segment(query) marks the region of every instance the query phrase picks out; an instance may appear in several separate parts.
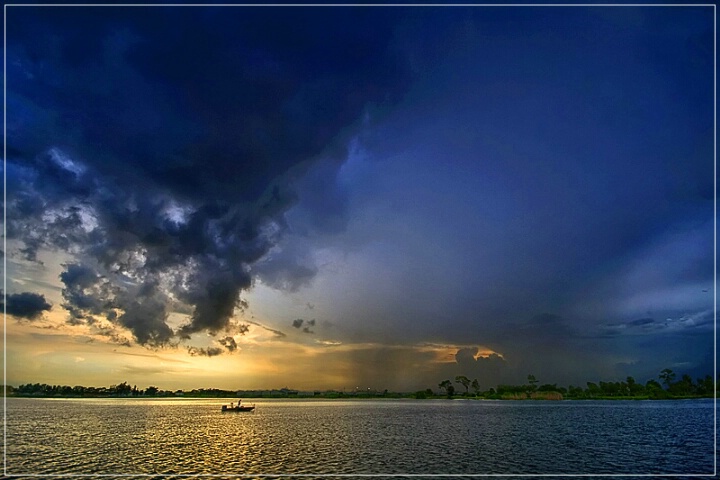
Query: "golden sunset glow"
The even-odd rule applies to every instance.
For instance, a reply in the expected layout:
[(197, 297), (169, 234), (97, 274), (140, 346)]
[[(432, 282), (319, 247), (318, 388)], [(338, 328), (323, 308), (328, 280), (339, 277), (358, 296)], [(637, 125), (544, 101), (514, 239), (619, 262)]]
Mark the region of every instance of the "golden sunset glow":
[(426, 7), (136, 6), (101, 7), (8, 6), (6, 32), (5, 279), (6, 384), (134, 384), (175, 390), (193, 388), (426, 391), (455, 378), (476, 380), (479, 388), (524, 382), (530, 373), (551, 384), (572, 384), (596, 377), (652, 379), (667, 366), (696, 379), (714, 371), (715, 306), (714, 259), (713, 17), (710, 6), (668, 7)]

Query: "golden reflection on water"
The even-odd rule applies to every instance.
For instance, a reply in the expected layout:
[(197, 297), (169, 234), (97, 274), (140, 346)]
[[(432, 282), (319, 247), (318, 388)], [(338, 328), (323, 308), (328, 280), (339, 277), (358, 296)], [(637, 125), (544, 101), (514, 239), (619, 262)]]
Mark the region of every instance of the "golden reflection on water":
[[(668, 408), (668, 402), (538, 402), (422, 401), (406, 400), (390, 401), (258, 401), (256, 412), (220, 412), (224, 399), (108, 399), (60, 400), (8, 398), (7, 465), (10, 474), (264, 474), (347, 474), (598, 473), (623, 474), (712, 472), (713, 457), (712, 428), (712, 401), (675, 402), (684, 411), (680, 414)], [(592, 434), (583, 434), (578, 425)], [(647, 432), (664, 432), (657, 436)]]

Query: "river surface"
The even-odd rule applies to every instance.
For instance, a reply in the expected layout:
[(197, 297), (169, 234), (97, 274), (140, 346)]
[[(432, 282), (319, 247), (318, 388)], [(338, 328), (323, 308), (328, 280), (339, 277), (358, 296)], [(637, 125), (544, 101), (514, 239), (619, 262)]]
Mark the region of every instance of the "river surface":
[(713, 400), (663, 401), (560, 401), (379, 400), (258, 400), (254, 413), (221, 413), (220, 406), (232, 400), (202, 399), (56, 399), (7, 398), (6, 447), (7, 473), (12, 475), (55, 474), (261, 475), (396, 474), (586, 474), (713, 474), (715, 450)]

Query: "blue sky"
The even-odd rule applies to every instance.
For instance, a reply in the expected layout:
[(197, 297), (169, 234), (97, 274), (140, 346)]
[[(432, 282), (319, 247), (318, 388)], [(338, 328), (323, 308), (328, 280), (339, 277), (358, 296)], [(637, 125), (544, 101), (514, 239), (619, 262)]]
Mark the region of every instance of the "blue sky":
[[(10, 7), (7, 16), (7, 191), (9, 380), (24, 384), (69, 362), (78, 365), (75, 383), (88, 383), (108, 373), (190, 387), (210, 371), (222, 385), (345, 388), (356, 384), (395, 389), (429, 387), (460, 373), (487, 383), (522, 381), (531, 372), (543, 381), (567, 383), (635, 376), (643, 382), (667, 367), (699, 377), (712, 372), (714, 305), (714, 80), (713, 7), (158, 7), (90, 8)], [(149, 356), (170, 367), (148, 370), (132, 361)], [(228, 372), (242, 364), (248, 377)], [(94, 370), (82, 366), (95, 354)]]

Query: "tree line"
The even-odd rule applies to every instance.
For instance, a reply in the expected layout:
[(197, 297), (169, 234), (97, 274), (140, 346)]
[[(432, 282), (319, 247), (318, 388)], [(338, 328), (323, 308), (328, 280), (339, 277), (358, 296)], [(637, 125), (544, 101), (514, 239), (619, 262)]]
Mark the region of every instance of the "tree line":
[(170, 391), (162, 390), (155, 386), (150, 386), (144, 389), (138, 389), (136, 385), (131, 386), (126, 381), (122, 383), (105, 387), (54, 385), (36, 383), (32, 384), (23, 384), (16, 388), (7, 385), (8, 394), (16, 396), (47, 396), (70, 397), (129, 397), (148, 396), (152, 397), (159, 396), (172, 396), (177, 395), (179, 391), (174, 392)]
[[(657, 379), (651, 379), (644, 383), (639, 383), (630, 375), (623, 381), (607, 382), (603, 381), (595, 382), (588, 381), (585, 386), (569, 385), (567, 388), (556, 384), (540, 384), (539, 380), (531, 373), (527, 378), (527, 383), (519, 385), (498, 385), (483, 391), (477, 379), (471, 380), (465, 375), (457, 375), (454, 382), (458, 388), (448, 379), (441, 381), (438, 385), (442, 395), (449, 397), (460, 396), (493, 399), (521, 399), (525, 398), (552, 399), (593, 399), (616, 398), (637, 398), (658, 399), (712, 397), (715, 392), (715, 384), (711, 375), (694, 380), (686, 373), (676, 380), (677, 374), (667, 367), (660, 372)], [(430, 389), (416, 393), (416, 398), (426, 398), (435, 393)], [(465, 389), (459, 391), (459, 387)]]
[[(374, 391), (372, 397), (407, 396), (418, 398), (449, 397), (458, 396), (489, 399), (609, 399), (616, 398), (661, 399), (711, 397), (715, 394), (715, 384), (711, 375), (693, 380), (688, 374), (683, 374), (680, 378), (670, 369), (666, 368), (661, 371), (656, 379), (650, 379), (643, 384), (638, 382), (630, 375), (624, 381), (604, 382), (586, 382), (585, 386), (570, 385), (565, 387), (554, 384), (543, 384), (532, 374), (528, 375), (526, 383), (518, 385), (500, 384), (493, 388), (483, 389), (477, 379), (472, 380), (464, 375), (457, 375), (454, 382), (448, 379), (442, 381), (438, 384), (439, 392), (429, 388), (425, 390), (406, 394), (395, 394), (386, 390), (381, 393)], [(188, 391), (176, 390), (162, 390), (155, 386), (140, 389), (135, 385), (130, 385), (127, 381), (107, 387), (94, 387), (40, 384), (23, 384), (16, 388), (9, 386), (5, 387), (7, 394), (15, 396), (69, 397), (159, 397), (178, 396), (226, 398), (236, 396), (237, 391), (212, 388)], [(325, 392), (324, 396), (332, 396), (332, 392)], [(335, 396), (344, 396), (341, 392)]]

